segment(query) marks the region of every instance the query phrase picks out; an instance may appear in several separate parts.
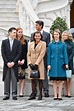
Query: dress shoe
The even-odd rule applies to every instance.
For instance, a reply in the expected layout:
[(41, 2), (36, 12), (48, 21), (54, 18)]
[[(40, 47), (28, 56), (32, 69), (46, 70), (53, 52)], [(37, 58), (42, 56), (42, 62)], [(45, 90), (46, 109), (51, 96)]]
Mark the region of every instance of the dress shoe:
[(40, 94), (38, 97), (38, 100), (42, 100), (42, 96)]
[(13, 100), (17, 100), (17, 97), (15, 96), (13, 96)]
[(19, 97), (25, 97), (23, 95), (19, 95)]
[(58, 100), (62, 100), (62, 98), (58, 98)]
[(35, 94), (32, 93), (29, 98), (28, 100), (32, 100), (36, 98)]
[(35, 99), (35, 97), (31, 97), (27, 100), (31, 100)]
[(68, 97), (68, 95), (65, 95), (65, 97)]
[(44, 94), (45, 97), (49, 97), (49, 94), (47, 93)]
[(54, 100), (57, 100), (59, 98), (54, 98)]
[[(35, 96), (36, 98), (37, 92), (37, 91), (36, 89)], [(30, 95), (30, 98), (33, 94), (33, 91)]]
[(71, 96), (66, 96), (69, 98), (71, 98)]
[(65, 95), (65, 97), (71, 98), (71, 96), (69, 95)]
[(6, 96), (2, 99), (4, 100), (8, 100), (9, 98), (9, 96)]

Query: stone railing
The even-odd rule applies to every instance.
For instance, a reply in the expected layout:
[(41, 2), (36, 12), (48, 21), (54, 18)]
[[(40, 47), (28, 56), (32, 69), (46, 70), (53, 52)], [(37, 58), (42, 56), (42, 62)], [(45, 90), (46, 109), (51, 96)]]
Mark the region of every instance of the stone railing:
[(66, 22), (69, 28), (70, 28), (70, 4), (71, 4), (73, 0), (62, 0), (62, 2), (61, 4), (61, 0), (38, 0), (37, 5), (35, 9), (35, 11), (37, 15), (39, 18), (40, 20), (41, 18), (44, 22), (45, 24), (45, 27), (49, 30), (52, 24), (52, 23), (56, 18), (58, 16), (66, 20)]
[(25, 35), (30, 36), (31, 32), (33, 32), (35, 30), (34, 25), (35, 21), (39, 19), (38, 18), (35, 12), (34, 11), (32, 6), (29, 0), (18, 0), (17, 3), (19, 15), (20, 25), (23, 29)]
[[(67, 0), (62, 0), (62, 2), (61, 4), (61, 0), (39, 0), (37, 4), (36, 10), (35, 8), (37, 14), (46, 12), (50, 11), (54, 11), (58, 9), (60, 9), (68, 5), (69, 1)], [(43, 5), (44, 8), (42, 8)], [(38, 9), (39, 9), (39, 10), (38, 11)]]

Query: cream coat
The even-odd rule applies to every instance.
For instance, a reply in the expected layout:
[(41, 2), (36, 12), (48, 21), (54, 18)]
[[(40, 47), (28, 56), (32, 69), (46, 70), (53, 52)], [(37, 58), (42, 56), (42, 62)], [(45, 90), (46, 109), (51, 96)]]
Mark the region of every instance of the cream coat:
[[(34, 64), (37, 64), (40, 72), (40, 79), (44, 79), (45, 78), (44, 75), (44, 60), (43, 60), (46, 50), (46, 43), (42, 41), (41, 40), (35, 48), (34, 49), (35, 43), (34, 41), (30, 43), (28, 53), (28, 66), (31, 62), (34, 66)], [(31, 70), (29, 66), (29, 73), (28, 77), (30, 80), (30, 74)]]

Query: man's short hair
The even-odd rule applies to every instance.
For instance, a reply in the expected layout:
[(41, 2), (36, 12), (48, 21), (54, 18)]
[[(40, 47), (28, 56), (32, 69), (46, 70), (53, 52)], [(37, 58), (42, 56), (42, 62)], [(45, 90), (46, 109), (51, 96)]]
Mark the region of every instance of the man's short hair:
[(16, 30), (16, 28), (15, 27), (11, 27), (10, 29), (9, 27), (8, 33), (14, 31), (12, 30)]
[(34, 22), (38, 24), (41, 26), (41, 24), (43, 29), (44, 23), (44, 22), (40, 20), (38, 20)]

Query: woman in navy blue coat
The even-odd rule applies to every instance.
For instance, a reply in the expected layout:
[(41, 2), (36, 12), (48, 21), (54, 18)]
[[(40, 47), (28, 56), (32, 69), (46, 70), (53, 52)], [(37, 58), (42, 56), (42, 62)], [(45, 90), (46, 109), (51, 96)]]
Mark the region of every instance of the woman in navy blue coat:
[[(66, 80), (66, 70), (67, 69), (63, 68), (63, 64), (65, 64), (65, 67), (68, 68), (68, 60), (66, 48), (65, 43), (61, 41), (61, 34), (59, 30), (57, 28), (54, 32), (52, 38), (53, 36), (53, 42), (49, 44), (48, 49), (48, 68), (49, 72), (50, 80), (53, 80), (53, 84), (54, 94), (54, 100), (58, 100), (56, 99), (62, 100), (61, 94), (62, 90), (62, 81), (65, 80)], [(58, 82), (58, 98), (57, 95), (57, 80)]]
[[(73, 70), (73, 64), (74, 50), (74, 44), (72, 34), (68, 31), (64, 31), (62, 34), (63, 41), (65, 42), (67, 50), (68, 57), (68, 61), (69, 69), (72, 70), (72, 75), (74, 73)], [(66, 92), (66, 97), (71, 97), (70, 92), (70, 91), (72, 84), (72, 78), (69, 78), (69, 80), (68, 78), (66, 82), (65, 80)]]

